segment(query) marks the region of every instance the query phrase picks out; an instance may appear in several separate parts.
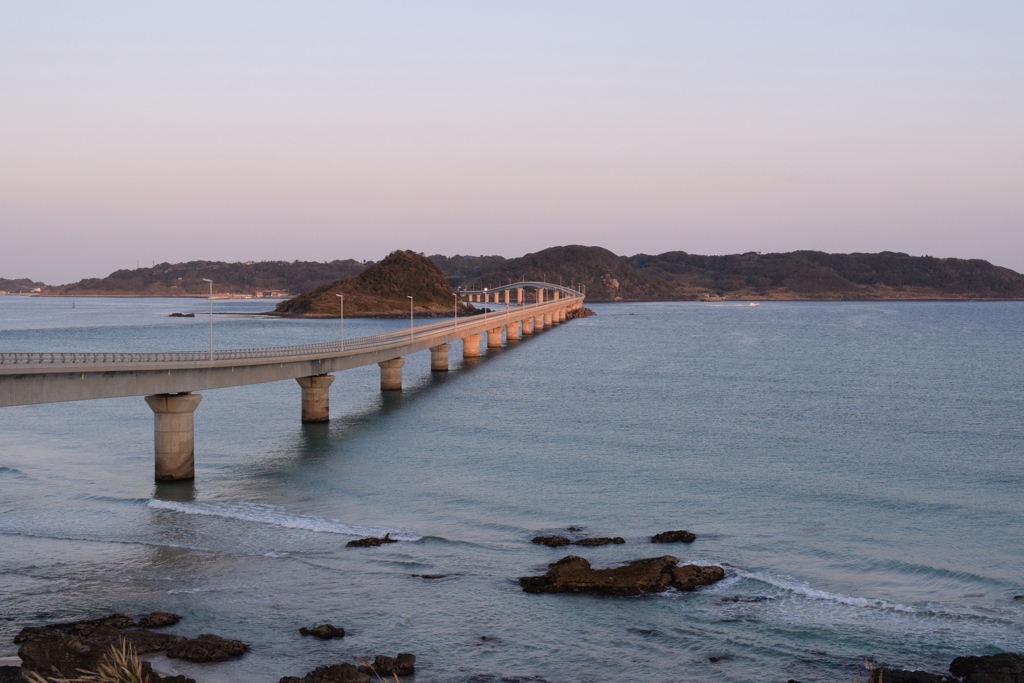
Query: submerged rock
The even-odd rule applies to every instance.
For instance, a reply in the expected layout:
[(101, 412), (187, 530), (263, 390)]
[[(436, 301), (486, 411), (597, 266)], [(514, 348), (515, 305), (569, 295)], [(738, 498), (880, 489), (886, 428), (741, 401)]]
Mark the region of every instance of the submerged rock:
[(345, 636), (345, 630), (327, 623), (315, 627), (311, 629), (304, 627), (299, 629), (301, 634), (305, 636), (310, 635), (314, 636), (322, 640), (327, 640), (335, 638), (341, 638)]
[(378, 547), (384, 544), (398, 542), (395, 540), (390, 538), (390, 534), (388, 533), (383, 537), (370, 537), (362, 538), (350, 541), (346, 544), (346, 547)]
[(1013, 653), (1001, 653), (995, 655), (958, 657), (950, 665), (951, 673), (962, 679), (964, 683), (1024, 683), (1024, 655)]
[(181, 621), (182, 616), (172, 613), (160, 611), (153, 611), (148, 615), (141, 618), (137, 625), (144, 628), (156, 628), (174, 625)]
[(540, 536), (534, 537), (531, 541), (531, 543), (543, 545), (550, 547), (562, 547), (570, 544), (572, 542), (567, 538), (562, 536), (555, 535), (551, 536)]
[(193, 662), (221, 662), (233, 657), (238, 657), (249, 650), (249, 646), (241, 641), (228, 639), (211, 634), (202, 634), (193, 639), (184, 639), (167, 648), (166, 654), (170, 658), (178, 658)]
[(15, 645), (39, 638), (44, 638), (60, 633), (85, 637), (101, 632), (106, 633), (115, 633), (123, 629), (135, 626), (134, 620), (129, 616), (118, 613), (95, 619), (83, 620), (50, 624), (38, 627), (27, 627), (22, 629), (14, 639)]
[(548, 572), (540, 576), (519, 578), (519, 582), (526, 593), (590, 593), (613, 596), (623, 596), (662, 592), (670, 587), (688, 591), (702, 585), (708, 585), (724, 578), (724, 571), (721, 567), (692, 565), (678, 566), (678, 558), (667, 556), (637, 560), (620, 567), (594, 570), (586, 559), (570, 555), (550, 565)]
[(382, 679), (397, 676), (409, 676), (414, 674), (416, 656), (409, 653), (399, 653), (396, 657), (392, 657), (381, 655), (376, 656), (372, 667), (365, 665), (359, 667), (359, 671)]
[(690, 543), (696, 539), (696, 535), (686, 530), (673, 530), (659, 533), (651, 538), (651, 543), (673, 543), (675, 542)]
[(586, 538), (578, 540), (573, 543), (575, 545), (588, 547), (601, 546), (611, 544), (624, 544), (625, 540), (621, 537), (595, 537), (593, 538)]
[(443, 579), (449, 576), (445, 574), (412, 574), (413, 577), (421, 578), (429, 580), (434, 580)]
[(346, 663), (327, 666), (321, 666), (309, 672), (302, 678), (291, 676), (282, 677), (278, 683), (371, 683), (371, 678), (368, 674), (361, 671), (354, 665)]

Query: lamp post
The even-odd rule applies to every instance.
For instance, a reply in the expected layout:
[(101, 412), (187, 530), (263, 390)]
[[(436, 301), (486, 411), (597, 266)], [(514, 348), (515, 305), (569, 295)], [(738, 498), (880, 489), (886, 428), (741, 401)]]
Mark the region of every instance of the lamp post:
[(344, 295), (336, 294), (336, 295), (340, 300), (339, 321), (340, 331), (340, 342), (341, 350), (344, 350), (344, 332), (343, 313)]
[(487, 315), (488, 309), (486, 305), (489, 297), (487, 293), (489, 288), (483, 287), (484, 296), (483, 294), (484, 301), (483, 314), (485, 320)]
[(406, 296), (410, 301), (410, 340), (414, 340), (414, 334), (413, 327), (414, 323), (413, 312), (413, 296)]
[(455, 310), (454, 327), (457, 328), (458, 320), (458, 308), (459, 298), (458, 293), (454, 294), (455, 302)]
[(209, 336), (210, 354), (209, 359), (212, 363), (214, 359), (213, 342), (213, 321), (212, 317), (213, 307), (213, 282), (211, 279), (203, 278), (202, 280), (209, 283)]

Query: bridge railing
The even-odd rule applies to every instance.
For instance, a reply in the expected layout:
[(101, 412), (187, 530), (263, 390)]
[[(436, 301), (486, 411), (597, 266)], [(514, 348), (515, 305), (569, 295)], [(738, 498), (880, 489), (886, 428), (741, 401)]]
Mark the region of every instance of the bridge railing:
[[(365, 350), (392, 345), (407, 340), (414, 341), (443, 329), (458, 331), (460, 322), (464, 326), (474, 325), (492, 320), (497, 326), (537, 308), (549, 307), (557, 301), (553, 300), (542, 303), (528, 305), (508, 310), (476, 315), (415, 327), (411, 330), (401, 329), (379, 334), (337, 341), (298, 345), (218, 350), (213, 351), (212, 361), (240, 361), (318, 355), (334, 355)], [(152, 352), (0, 352), (0, 366), (23, 365), (73, 365), (80, 366), (117, 364), (205, 363), (212, 360), (209, 351), (160, 351)], [(566, 297), (559, 304), (582, 299), (582, 297)]]

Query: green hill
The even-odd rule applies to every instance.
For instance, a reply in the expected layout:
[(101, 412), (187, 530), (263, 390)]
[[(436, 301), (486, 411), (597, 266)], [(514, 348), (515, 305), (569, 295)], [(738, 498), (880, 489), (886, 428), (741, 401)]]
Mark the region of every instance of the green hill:
[[(452, 314), (456, 304), (455, 295), (444, 274), (429, 258), (411, 251), (396, 251), (352, 278), (337, 281), (278, 304), (274, 312), (284, 315), (309, 317), (338, 316), (340, 305), (338, 295), (344, 295), (345, 315), (405, 315), (411, 310), (408, 296), (412, 296), (414, 311), (418, 314)], [(460, 302), (460, 312), (467, 310)]]
[(328, 282), (353, 276), (367, 267), (366, 263), (349, 259), (332, 261), (327, 263), (295, 261), (234, 262), (196, 261), (175, 264), (163, 263), (151, 267), (116, 271), (103, 278), (90, 278), (75, 283), (45, 288), (44, 295), (71, 295), (94, 296), (113, 295), (132, 296), (205, 296), (209, 290), (203, 278), (213, 279), (216, 294), (253, 294), (273, 291), (291, 293), (307, 291)]

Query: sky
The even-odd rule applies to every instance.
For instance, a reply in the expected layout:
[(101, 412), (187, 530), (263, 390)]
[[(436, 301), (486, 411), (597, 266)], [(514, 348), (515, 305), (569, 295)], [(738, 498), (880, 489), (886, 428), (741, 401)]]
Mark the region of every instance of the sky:
[(598, 245), (626, 255), (679, 250), (702, 255), (811, 249), (833, 252), (903, 251), (911, 254), (983, 259), (1024, 272), (1024, 3), (979, 0), (707, 1), (325, 2), (39, 2), (12, 0), (0, 4), (0, 276), (59, 284), (162, 261), (378, 259), (399, 247), (434, 254), (499, 254), (512, 257), (562, 244)]

